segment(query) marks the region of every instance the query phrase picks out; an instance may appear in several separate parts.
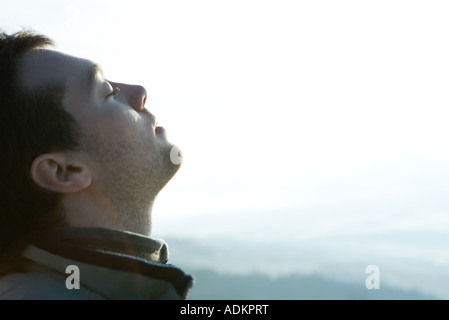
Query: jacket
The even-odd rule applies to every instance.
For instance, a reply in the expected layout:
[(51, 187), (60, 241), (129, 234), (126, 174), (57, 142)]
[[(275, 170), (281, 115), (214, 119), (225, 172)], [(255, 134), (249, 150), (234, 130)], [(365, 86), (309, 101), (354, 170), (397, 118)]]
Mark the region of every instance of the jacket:
[(177, 267), (168, 263), (168, 247), (164, 241), (147, 237), (133, 233), (100, 228), (64, 227), (56, 229), (49, 233), (39, 234), (31, 238), (29, 245), (24, 251), (21, 271), (5, 275), (0, 280), (0, 299), (52, 300), (108, 300), (117, 299), (121, 300), (170, 299), (186, 299), (193, 285), (193, 277)]

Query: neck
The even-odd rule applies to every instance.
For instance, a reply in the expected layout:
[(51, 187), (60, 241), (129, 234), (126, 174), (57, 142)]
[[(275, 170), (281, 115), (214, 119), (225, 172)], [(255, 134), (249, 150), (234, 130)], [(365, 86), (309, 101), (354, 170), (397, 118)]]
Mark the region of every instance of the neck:
[(65, 195), (62, 202), (67, 225), (78, 227), (97, 227), (123, 231), (128, 231), (150, 237), (152, 226), (152, 211), (154, 198), (148, 200), (145, 206), (126, 206), (120, 207), (112, 205), (112, 203), (106, 199), (99, 200), (99, 198), (91, 199), (87, 196), (80, 194), (75, 195)]

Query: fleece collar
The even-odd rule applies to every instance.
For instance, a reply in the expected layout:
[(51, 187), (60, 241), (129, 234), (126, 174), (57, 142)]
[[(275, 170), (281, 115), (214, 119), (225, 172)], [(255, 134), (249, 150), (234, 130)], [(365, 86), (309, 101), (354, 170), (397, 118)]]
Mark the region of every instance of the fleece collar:
[(78, 267), (80, 271), (80, 282), (82, 286), (103, 296), (107, 299), (186, 299), (193, 284), (193, 277), (185, 273), (180, 269), (168, 263), (168, 248), (165, 242), (161, 240), (148, 238), (138, 234), (100, 228), (65, 227), (56, 229), (50, 233), (40, 234), (32, 238), (29, 246), (25, 249), (24, 257), (40, 265), (62, 274), (67, 277), (66, 269), (70, 264)]

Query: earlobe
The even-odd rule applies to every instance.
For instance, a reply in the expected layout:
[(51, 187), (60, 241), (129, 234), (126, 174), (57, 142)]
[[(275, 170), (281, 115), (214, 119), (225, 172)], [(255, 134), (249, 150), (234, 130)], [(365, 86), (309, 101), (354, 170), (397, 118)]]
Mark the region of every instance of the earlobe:
[(70, 159), (66, 154), (60, 153), (49, 153), (47, 154), (43, 154), (34, 159), (31, 166), (31, 174), (32, 178), (37, 185), (47, 190), (62, 193), (74, 193), (82, 190), (88, 187), (91, 182), (91, 175), (89, 170), (83, 163)]

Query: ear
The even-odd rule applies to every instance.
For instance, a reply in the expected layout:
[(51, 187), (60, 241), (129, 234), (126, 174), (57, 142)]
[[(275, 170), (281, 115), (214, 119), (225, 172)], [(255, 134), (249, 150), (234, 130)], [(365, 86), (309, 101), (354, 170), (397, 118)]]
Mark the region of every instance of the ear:
[(71, 159), (66, 153), (49, 153), (47, 154), (43, 154), (34, 159), (31, 166), (31, 176), (35, 183), (41, 187), (50, 191), (62, 193), (74, 193), (86, 188), (90, 185), (92, 178), (90, 171), (81, 161), (75, 159)]

